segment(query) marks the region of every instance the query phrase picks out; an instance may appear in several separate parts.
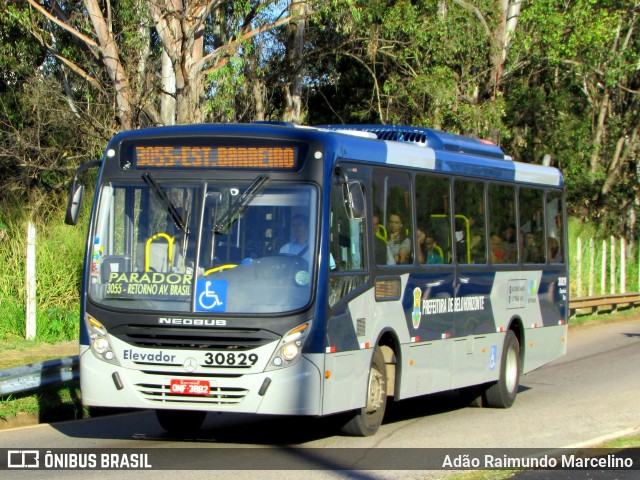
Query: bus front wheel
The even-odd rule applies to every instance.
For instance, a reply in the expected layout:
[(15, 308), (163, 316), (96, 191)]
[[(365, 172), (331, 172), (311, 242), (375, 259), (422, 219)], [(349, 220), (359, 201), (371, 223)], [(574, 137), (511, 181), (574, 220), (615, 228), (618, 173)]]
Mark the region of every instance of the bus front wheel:
[(386, 407), (387, 399), (387, 380), (385, 360), (381, 349), (377, 346), (374, 350), (368, 378), (366, 406), (351, 413), (348, 421), (342, 428), (342, 432), (347, 435), (364, 437), (374, 435), (377, 431), (382, 423)]
[(487, 406), (497, 408), (508, 408), (512, 406), (515, 400), (518, 391), (521, 369), (520, 346), (517, 337), (513, 331), (509, 330), (506, 335), (501, 358), (499, 378), (497, 382), (489, 386), (484, 395), (486, 400)]
[(204, 421), (206, 415), (205, 411), (171, 410), (156, 410), (155, 412), (159, 423), (164, 430), (171, 434), (178, 435), (186, 435), (196, 432), (201, 426)]

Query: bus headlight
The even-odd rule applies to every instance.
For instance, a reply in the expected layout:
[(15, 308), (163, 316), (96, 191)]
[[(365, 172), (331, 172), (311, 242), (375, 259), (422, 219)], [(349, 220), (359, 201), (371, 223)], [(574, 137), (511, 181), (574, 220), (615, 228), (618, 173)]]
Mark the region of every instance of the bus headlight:
[(300, 351), (299, 346), (295, 343), (289, 343), (282, 347), (281, 352), (283, 359), (289, 362), (293, 360), (299, 355)]
[(305, 323), (291, 330), (284, 335), (268, 364), (266, 370), (271, 370), (290, 366), (297, 362), (301, 357), (302, 351), (302, 347), (310, 330), (310, 323)]
[(97, 353), (102, 355), (103, 354), (108, 351), (110, 346), (108, 341), (106, 338), (102, 337), (97, 337), (93, 342), (93, 348), (96, 352)]
[(87, 314), (86, 316), (86, 320), (90, 341), (91, 350), (94, 355), (101, 360), (114, 364), (119, 365), (119, 363), (115, 356), (114, 350), (109, 341), (105, 327), (93, 317)]

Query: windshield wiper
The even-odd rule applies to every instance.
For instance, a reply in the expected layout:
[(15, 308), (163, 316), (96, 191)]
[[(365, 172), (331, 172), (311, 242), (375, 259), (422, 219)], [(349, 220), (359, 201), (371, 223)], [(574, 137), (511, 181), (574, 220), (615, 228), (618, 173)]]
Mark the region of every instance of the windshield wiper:
[(259, 175), (237, 199), (221, 217), (222, 218), (216, 220), (214, 228), (214, 233), (224, 233), (236, 217), (238, 213), (245, 208), (260, 191), (270, 180), (269, 175)]
[(148, 172), (142, 175), (143, 182), (149, 186), (173, 221), (178, 229), (184, 234), (187, 235), (187, 230), (184, 221), (182, 217), (167, 195), (165, 191)]

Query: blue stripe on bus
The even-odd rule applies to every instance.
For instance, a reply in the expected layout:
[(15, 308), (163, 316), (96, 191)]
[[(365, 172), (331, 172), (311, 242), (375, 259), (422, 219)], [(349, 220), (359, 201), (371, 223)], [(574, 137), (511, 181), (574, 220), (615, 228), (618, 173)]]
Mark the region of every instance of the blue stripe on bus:
[[(409, 337), (425, 342), (477, 335), (487, 335), (506, 330), (511, 322), (517, 317), (525, 329), (557, 326), (567, 315), (568, 301), (558, 299), (558, 279), (566, 273), (562, 270), (535, 270), (516, 272), (498, 272), (480, 269), (460, 269), (457, 273), (453, 268), (440, 271), (415, 270), (409, 276), (405, 289), (401, 296), (401, 311), (405, 317), (402, 328), (406, 327)], [(334, 347), (336, 352), (351, 351), (361, 349), (349, 305), (344, 305), (327, 317), (327, 345)], [(307, 351), (321, 352), (321, 345), (317, 340), (313, 346), (306, 345)], [(376, 301), (371, 312), (361, 312), (363, 319), (383, 304)], [(527, 290), (510, 291), (510, 287), (515, 288), (521, 285)], [(415, 305), (417, 292), (419, 303)], [(374, 343), (374, 337), (366, 340)], [(397, 332), (401, 338), (403, 332)]]

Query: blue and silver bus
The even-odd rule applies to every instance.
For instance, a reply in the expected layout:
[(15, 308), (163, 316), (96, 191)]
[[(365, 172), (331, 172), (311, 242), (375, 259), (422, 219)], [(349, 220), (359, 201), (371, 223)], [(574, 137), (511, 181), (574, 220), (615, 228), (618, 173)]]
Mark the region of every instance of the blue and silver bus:
[(568, 302), (566, 220), (563, 177), (556, 168), (515, 162), (495, 144), (420, 127), (369, 125), (330, 125), (314, 127), (259, 123), (238, 125), (195, 125), (153, 128), (119, 133), (108, 144), (101, 159), (80, 166), (73, 180), (66, 221), (76, 224), (84, 189), (77, 176), (92, 167), (99, 167), (88, 237), (81, 302), (80, 361), (82, 401), (86, 406), (154, 409), (164, 430), (180, 434), (200, 428), (207, 412), (324, 416), (341, 413), (347, 435), (372, 436), (382, 423), (387, 402), (454, 389), (474, 404), (505, 408), (513, 405), (522, 375), (566, 354)]

